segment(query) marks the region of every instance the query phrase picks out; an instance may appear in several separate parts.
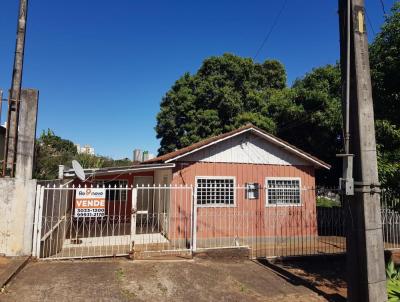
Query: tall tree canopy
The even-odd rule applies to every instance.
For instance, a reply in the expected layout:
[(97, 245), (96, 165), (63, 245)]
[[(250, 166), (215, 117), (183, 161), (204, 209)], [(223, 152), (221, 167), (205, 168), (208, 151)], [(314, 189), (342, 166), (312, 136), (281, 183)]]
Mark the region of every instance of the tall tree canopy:
[(306, 151), (331, 164), (332, 168), (330, 172), (322, 171), (318, 172), (319, 180), (326, 184), (337, 185), (337, 180), (341, 173), (341, 161), (335, 156), (343, 150), (342, 130), (341, 89), (340, 67), (337, 65), (329, 65), (312, 70), (314, 71), (308, 73), (301, 79), (296, 80), (292, 88), (292, 96), (291, 100), (298, 108), (299, 114), (293, 115), (283, 115), (285, 121), (281, 121), (277, 135)]
[(220, 57), (212, 57), (205, 60), (196, 75), (185, 74), (178, 80), (166, 94), (161, 103), (161, 109), (157, 116), (157, 137), (161, 139), (159, 153), (163, 154), (184, 147), (207, 137), (231, 130), (248, 122), (252, 123), (270, 132), (276, 132), (276, 125), (272, 117), (268, 115), (268, 101), (275, 90), (283, 90), (286, 85), (286, 75), (283, 65), (276, 61), (266, 61), (262, 64), (254, 63), (251, 59), (238, 57), (231, 54), (225, 54)]
[(160, 155), (186, 146), (205, 138), (231, 130), (250, 122), (259, 127), (271, 133), (276, 134), (303, 149), (329, 162), (336, 161), (335, 155), (341, 147), (338, 138), (341, 132), (340, 85), (340, 71), (338, 66), (328, 66), (314, 70), (303, 78), (296, 81), (292, 88), (286, 87), (286, 74), (283, 65), (276, 61), (266, 61), (262, 64), (254, 63), (251, 59), (238, 57), (231, 54), (225, 54), (220, 57), (212, 57), (204, 61), (198, 72), (194, 75), (186, 74), (175, 83), (162, 100), (160, 112), (157, 116), (156, 134), (161, 140)]
[(381, 182), (394, 189), (400, 191), (400, 2), (396, 2), (393, 7), (390, 15), (386, 16), (386, 20), (380, 32), (370, 47), (371, 74), (372, 78), (375, 115), (378, 151), (379, 174)]
[[(184, 147), (207, 137), (225, 132), (250, 122), (263, 129), (279, 136), (297, 146), (332, 164), (334, 169), (328, 173), (323, 171), (319, 176), (319, 183), (337, 185), (341, 172), (341, 162), (335, 155), (341, 152), (343, 147), (340, 68), (337, 64), (316, 68), (295, 82), (292, 87), (286, 87), (286, 74), (283, 64), (270, 59), (261, 64), (255, 63), (252, 59), (226, 54), (220, 57), (212, 57), (205, 60), (197, 73), (193, 75), (186, 73), (175, 83), (162, 100), (160, 111), (157, 116), (157, 137), (161, 139), (159, 153), (163, 154)], [(379, 171), (380, 178), (384, 185), (399, 189), (400, 175), (400, 3), (396, 2), (390, 15), (386, 16), (386, 20), (381, 31), (370, 46), (371, 71), (375, 112)]]

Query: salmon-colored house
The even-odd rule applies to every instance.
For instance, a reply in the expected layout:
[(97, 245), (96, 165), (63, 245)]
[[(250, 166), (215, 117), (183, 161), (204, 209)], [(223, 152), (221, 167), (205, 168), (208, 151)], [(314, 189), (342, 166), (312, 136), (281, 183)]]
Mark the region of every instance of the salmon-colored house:
[[(177, 242), (181, 245), (193, 245), (198, 248), (250, 245), (254, 240), (267, 242), (270, 238), (315, 236), (317, 231), (316, 214), (315, 169), (330, 169), (328, 164), (276, 137), (250, 124), (236, 130), (203, 140), (190, 146), (129, 167), (106, 168), (89, 171), (91, 183), (138, 188), (137, 190), (110, 190), (107, 202), (106, 215), (123, 217), (124, 223), (130, 224), (130, 230), (136, 234), (160, 234), (170, 242)], [(73, 171), (65, 171), (64, 176), (73, 177)]]

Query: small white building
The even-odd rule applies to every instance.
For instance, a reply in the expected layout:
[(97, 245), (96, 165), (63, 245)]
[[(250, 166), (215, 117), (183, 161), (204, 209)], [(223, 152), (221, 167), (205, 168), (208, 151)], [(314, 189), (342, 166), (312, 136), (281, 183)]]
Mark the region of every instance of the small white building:
[(77, 149), (78, 154), (84, 154), (95, 155), (95, 149), (89, 145), (87, 144), (82, 147), (81, 148), (80, 144), (75, 144), (75, 145)]

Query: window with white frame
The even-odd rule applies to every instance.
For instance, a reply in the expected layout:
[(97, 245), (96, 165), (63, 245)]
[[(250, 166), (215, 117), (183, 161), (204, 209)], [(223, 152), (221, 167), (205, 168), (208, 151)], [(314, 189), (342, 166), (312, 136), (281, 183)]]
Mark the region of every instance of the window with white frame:
[(106, 190), (106, 200), (108, 201), (119, 202), (126, 202), (128, 199), (128, 181), (126, 180), (109, 180), (103, 179), (105, 180), (95, 180), (94, 184), (95, 186), (99, 185), (101, 187), (105, 186)]
[(301, 200), (300, 179), (296, 178), (266, 178), (266, 202), (267, 206), (270, 205), (301, 205)]
[(235, 204), (235, 181), (233, 177), (196, 177), (196, 186), (197, 204), (205, 206), (229, 206)]

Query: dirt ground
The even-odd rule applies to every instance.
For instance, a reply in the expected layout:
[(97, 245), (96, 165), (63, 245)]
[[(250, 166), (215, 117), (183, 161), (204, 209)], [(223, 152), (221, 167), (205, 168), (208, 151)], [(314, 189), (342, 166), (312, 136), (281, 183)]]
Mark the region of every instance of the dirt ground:
[(313, 257), (299, 259), (295, 259), (275, 262), (275, 265), (309, 282), (318, 291), (322, 292), (324, 296), (333, 302), (342, 302), (346, 301), (347, 293), (347, 284), (345, 280), (346, 264), (345, 255), (341, 256)]
[(287, 302), (291, 301), (308, 302), (327, 301), (316, 293), (302, 285), (281, 276), (260, 263), (246, 260), (217, 260), (201, 259), (178, 261), (131, 261), (123, 259), (110, 259), (112, 260), (60, 261), (49, 261), (31, 262), (16, 276), (0, 295), (0, 301), (4, 302), (17, 301), (272, 301)]

